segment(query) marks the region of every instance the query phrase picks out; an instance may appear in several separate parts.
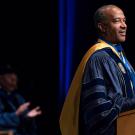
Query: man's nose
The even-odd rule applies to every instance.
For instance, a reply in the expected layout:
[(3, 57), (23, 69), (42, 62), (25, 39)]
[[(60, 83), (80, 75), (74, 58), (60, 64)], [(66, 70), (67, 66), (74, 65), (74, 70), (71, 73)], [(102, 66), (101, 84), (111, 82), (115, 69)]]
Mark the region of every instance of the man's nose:
[(127, 26), (124, 20), (123, 22), (122, 20), (121, 25), (122, 28), (127, 28)]

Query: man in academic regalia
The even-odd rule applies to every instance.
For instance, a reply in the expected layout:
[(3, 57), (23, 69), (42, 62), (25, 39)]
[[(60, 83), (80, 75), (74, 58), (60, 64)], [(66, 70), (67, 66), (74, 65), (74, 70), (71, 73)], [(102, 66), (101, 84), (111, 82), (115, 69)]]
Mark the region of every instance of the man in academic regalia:
[(17, 75), (11, 66), (7, 65), (3, 65), (5, 66), (0, 66), (0, 131), (5, 131), (12, 130), (14, 134), (15, 135), (37, 135), (36, 132), (36, 124), (33, 118), (34, 118), (42, 113), (39, 107), (33, 108), (35, 109), (29, 110), (28, 108), (30, 104), (29, 102), (26, 102), (22, 96), (16, 92), (17, 86)]
[(120, 113), (135, 108), (135, 73), (132, 67), (128, 61), (125, 55), (122, 47), (120, 43), (124, 42), (126, 39), (126, 32), (127, 28), (125, 15), (122, 10), (118, 7), (114, 5), (104, 5), (98, 9), (95, 13), (94, 18), (96, 28), (98, 32), (99, 38), (96, 44), (91, 47), (83, 58), (77, 70), (69, 90), (69, 92), (65, 101), (61, 115), (60, 122), (60, 126), (62, 135), (116, 135), (116, 121)]

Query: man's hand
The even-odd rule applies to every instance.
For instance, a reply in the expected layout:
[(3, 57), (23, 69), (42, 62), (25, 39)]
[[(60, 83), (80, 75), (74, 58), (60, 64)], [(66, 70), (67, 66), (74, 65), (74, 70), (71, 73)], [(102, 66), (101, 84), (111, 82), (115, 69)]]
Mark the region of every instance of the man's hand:
[(25, 103), (19, 106), (19, 107), (16, 112), (16, 115), (19, 116), (20, 115), (27, 110), (30, 104), (28, 101), (27, 103)]
[(32, 118), (37, 116), (41, 114), (42, 113), (40, 109), (40, 107), (37, 107), (33, 109), (27, 113), (27, 117)]

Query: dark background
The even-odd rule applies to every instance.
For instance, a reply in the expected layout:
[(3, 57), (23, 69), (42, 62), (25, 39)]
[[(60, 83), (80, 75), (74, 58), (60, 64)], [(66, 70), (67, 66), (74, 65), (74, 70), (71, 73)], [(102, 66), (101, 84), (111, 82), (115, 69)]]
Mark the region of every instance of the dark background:
[[(40, 105), (43, 112), (43, 115), (37, 118), (37, 121), (39, 129), (39, 135), (55, 135), (60, 134), (59, 131), (58, 120), (61, 109), (58, 104), (59, 86), (58, 87), (59, 69), (59, 45), (58, 36), (59, 30), (58, 23), (58, 8), (59, 0), (48, 0), (50, 1), (38, 2), (29, 2), (7, 3), (9, 2), (3, 4), (1, 10), (1, 26), (0, 30), (1, 34), (0, 47), (0, 64), (7, 63), (11, 64), (18, 72), (19, 80), (19, 92), (27, 99), (25, 100), (31, 101), (33, 107), (37, 105)], [(96, 33), (94, 27), (92, 18), (94, 13), (96, 9), (102, 5), (107, 4), (115, 4), (119, 6), (124, 10), (127, 17), (127, 21), (128, 27), (127, 36), (128, 34), (127, 41), (123, 45), (128, 59), (135, 68), (134, 41), (134, 33), (135, 27), (133, 7), (131, 1), (127, 0), (96, 0), (92, 1), (88, 0), (75, 0), (76, 5), (75, 9), (76, 13), (75, 20), (75, 38), (73, 54), (73, 60), (72, 77), (82, 57), (88, 48), (95, 42), (96, 38)]]

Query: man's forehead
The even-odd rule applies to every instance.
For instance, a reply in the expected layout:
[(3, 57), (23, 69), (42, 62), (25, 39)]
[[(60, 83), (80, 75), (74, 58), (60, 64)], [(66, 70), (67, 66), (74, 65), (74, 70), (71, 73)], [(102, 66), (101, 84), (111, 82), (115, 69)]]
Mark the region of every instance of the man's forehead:
[(109, 8), (105, 10), (104, 9), (104, 14), (105, 14), (110, 17), (115, 18), (119, 18), (120, 17), (125, 18), (124, 12), (119, 8), (115, 7), (111, 8)]
[(3, 74), (3, 76), (8, 77), (15, 77), (16, 79), (17, 75), (14, 73), (7, 73)]

